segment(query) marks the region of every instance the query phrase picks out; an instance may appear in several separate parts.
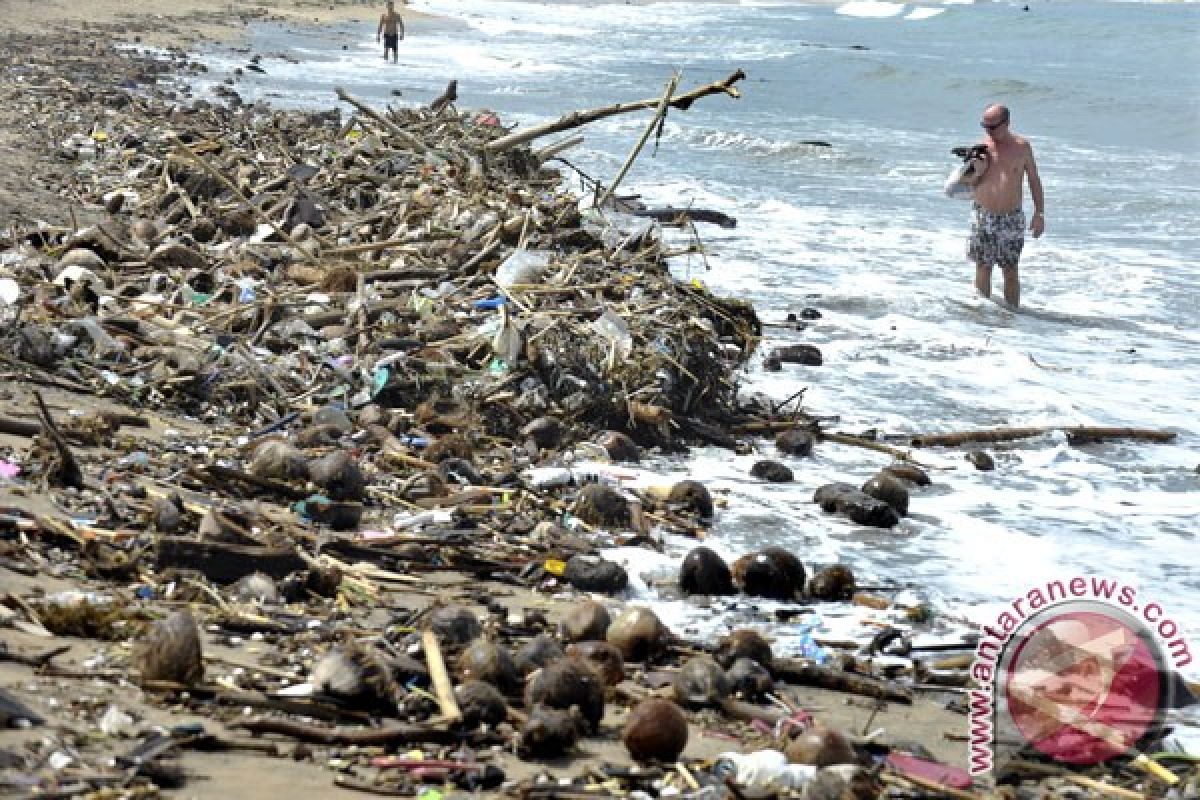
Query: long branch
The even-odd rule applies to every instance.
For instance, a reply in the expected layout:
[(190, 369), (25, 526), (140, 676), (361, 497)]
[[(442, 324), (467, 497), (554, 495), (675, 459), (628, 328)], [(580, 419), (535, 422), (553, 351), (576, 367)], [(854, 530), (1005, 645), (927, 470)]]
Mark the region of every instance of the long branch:
[[(498, 153), (526, 143), (545, 135), (575, 128), (614, 115), (640, 110), (657, 108), (661, 100), (661, 96), (629, 103), (620, 103), (600, 108), (570, 112), (556, 121), (517, 131), (489, 142), (485, 146), (485, 151), (490, 154)], [(736, 99), (742, 95), (733, 85), (747, 76), (739, 69), (723, 80), (712, 83), (675, 97), (670, 102), (668, 106), (687, 111), (697, 99), (713, 94), (725, 94)]]
[(1036, 437), (1060, 430), (1065, 432), (1071, 444), (1083, 444), (1115, 439), (1127, 439), (1166, 443), (1176, 438), (1177, 434), (1172, 431), (1118, 427), (1060, 426), (1002, 428), (934, 434), (918, 434), (910, 437), (910, 444), (914, 447), (951, 447), (971, 443), (1000, 442)]

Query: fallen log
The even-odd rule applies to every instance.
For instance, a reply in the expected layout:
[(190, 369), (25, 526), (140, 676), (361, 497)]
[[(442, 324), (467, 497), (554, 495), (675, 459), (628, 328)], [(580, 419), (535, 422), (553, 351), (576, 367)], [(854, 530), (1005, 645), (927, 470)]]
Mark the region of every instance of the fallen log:
[[(629, 103), (620, 103), (600, 108), (570, 112), (553, 122), (514, 132), (486, 143), (484, 150), (489, 154), (496, 154), (524, 144), (545, 135), (579, 127), (607, 117), (639, 110), (657, 108), (662, 100), (660, 96)], [(733, 85), (747, 76), (740, 69), (724, 79), (676, 96), (667, 105), (685, 111), (698, 99), (713, 94), (724, 94), (739, 99), (740, 93)]]
[(228, 584), (254, 572), (261, 572), (275, 579), (280, 579), (307, 566), (306, 562), (291, 549), (237, 545), (211, 541), (202, 541), (183, 537), (165, 536), (159, 538), (156, 544), (156, 564), (160, 570), (169, 567), (201, 571), (209, 580), (222, 585)]
[(796, 659), (778, 657), (772, 660), (771, 671), (776, 679), (794, 685), (815, 687), (844, 692), (906, 704), (912, 704), (913, 700), (912, 693), (904, 687), (872, 677), (830, 668)]
[(908, 437), (911, 447), (953, 447), (967, 444), (1004, 442), (1040, 436), (1061, 430), (1065, 432), (1070, 444), (1077, 445), (1120, 439), (1165, 443), (1174, 440), (1178, 434), (1170, 431), (1121, 427), (1063, 426), (1043, 426), (1039, 427), (1017, 427), (943, 433), (918, 434)]
[[(463, 733), (448, 727), (418, 725), (386, 726), (376, 728), (354, 727), (340, 727), (329, 728), (283, 719), (260, 717), (253, 717), (235, 722), (232, 726), (257, 734), (272, 733), (286, 736), (306, 742), (327, 745), (384, 746), (399, 744), (422, 743), (455, 744), (464, 738)], [(485, 734), (475, 733), (468, 738), (479, 739)], [(499, 737), (494, 734), (485, 738), (499, 742)]]
[(722, 228), (732, 229), (737, 226), (737, 219), (720, 211), (709, 209), (681, 208), (664, 207), (666, 208), (651, 208), (634, 210), (629, 212), (635, 216), (648, 217), (667, 225), (681, 225), (687, 222), (703, 222), (717, 225)]

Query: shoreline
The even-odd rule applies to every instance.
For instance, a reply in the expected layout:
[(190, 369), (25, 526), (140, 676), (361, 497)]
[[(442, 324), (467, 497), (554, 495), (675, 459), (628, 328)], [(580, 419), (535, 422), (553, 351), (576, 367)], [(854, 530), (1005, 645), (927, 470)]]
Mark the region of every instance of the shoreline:
[[(942, 760), (952, 761), (955, 747), (965, 761), (965, 744), (950, 745), (944, 734), (963, 718), (938, 708), (934, 702), (924, 701), (914, 708), (911, 716), (895, 706), (882, 710), (860, 705), (839, 705), (846, 697), (840, 693), (821, 690), (812, 690), (796, 697), (833, 726), (860, 731), (864, 723), (873, 721), (875, 727), (900, 728), (903, 735), (917, 737)], [(183, 764), (198, 770), (200, 775), (213, 776), (204, 788), (213, 790), (211, 796), (228, 796), (231, 787), (240, 785), (249, 775), (263, 767), (261, 757), (237, 757), (232, 770), (214, 769), (211, 757), (188, 755)], [(585, 739), (584, 756), (573, 759), (568, 768), (569, 772), (592, 766), (602, 760), (629, 761), (620, 745), (611, 741), (622, 717), (618, 715), (602, 724), (605, 734), (601, 744)], [(552, 624), (564, 613), (568, 600), (549, 603), (543, 594), (521, 591), (513, 602), (522, 612), (547, 605)], [(705, 741), (702, 725), (695, 725), (693, 735), (696, 747), (685, 752), (685, 756), (695, 759), (712, 758), (730, 743), (720, 738)], [(317, 764), (305, 762), (296, 773), (312, 791), (329, 792), (329, 772)], [(517, 780), (530, 775), (544, 766), (507, 757), (502, 762), (511, 779)], [(480, 598), (479, 586), (462, 574), (457, 579), (463, 601)], [(120, 693), (121, 701), (134, 703), (147, 720), (155, 719), (162, 709), (144, 705), (130, 693)], [(0, 675), (5, 686), (12, 680), (30, 680), (29, 671), (5, 665)], [(32, 653), (42, 649), (37, 638), (18, 637), (14, 641), (20, 652)], [(392, 599), (393, 603), (425, 604), (430, 600), (428, 595), (408, 595), (398, 591)], [(282, 796), (295, 793), (297, 786), (278, 786), (277, 795), (263, 789), (256, 797)], [(207, 796), (196, 789), (205, 783), (192, 781), (182, 792), (187, 796)], [(215, 644), (218, 654), (224, 654), (218, 637), (205, 634), (206, 648)], [(506, 584), (492, 583), (488, 585), (492, 596), (511, 590)], [(63, 662), (79, 663), (85, 656), (77, 652), (64, 657)], [(26, 444), (21, 439), (3, 439), (11, 448)], [(480, 616), (484, 615), (486, 606), (476, 603), (473, 607)], [(58, 404), (70, 404), (70, 398), (59, 396)], [(166, 718), (176, 722), (185, 717), (174, 714)], [(172, 419), (162, 424), (181, 425), (180, 419)], [(93, 206), (88, 212), (101, 216), (101, 212)], [(74, 643), (84, 651), (89, 647), (86, 643)], [(31, 592), (35, 584), (27, 584), (23, 588)], [(68, 220), (59, 218), (58, 224), (69, 224)]]

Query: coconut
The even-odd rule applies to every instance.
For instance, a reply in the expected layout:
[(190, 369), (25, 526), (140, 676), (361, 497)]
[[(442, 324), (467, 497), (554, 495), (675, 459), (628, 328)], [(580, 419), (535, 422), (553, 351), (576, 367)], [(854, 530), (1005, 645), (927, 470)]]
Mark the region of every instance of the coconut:
[(270, 577), (260, 572), (257, 572), (244, 576), (233, 585), (230, 590), (236, 601), (247, 603), (272, 604), (280, 602), (280, 594), (274, 580)]
[(855, 578), (852, 571), (846, 566), (838, 564), (826, 567), (816, 572), (809, 583), (807, 592), (812, 599), (831, 602), (849, 600), (853, 595), (856, 589)]
[(609, 626), (605, 639), (620, 651), (626, 661), (649, 661), (663, 654), (666, 650), (670, 637), (669, 632), (655, 613), (648, 608), (640, 607), (631, 607), (622, 612)]
[(315, 664), (309, 681), (322, 693), (340, 700), (353, 708), (376, 712), (391, 712), (395, 710), (401, 691), (393, 676), (390, 665), (382, 654), (372, 647), (360, 645), (352, 639), (332, 649)]
[(473, 612), (463, 607), (452, 605), (438, 608), (432, 614), (429, 621), (429, 625), (442, 643), (450, 645), (464, 645), (479, 637), (482, 629), (480, 622)]
[(595, 732), (604, 713), (604, 682), (594, 669), (581, 660), (564, 658), (550, 664), (534, 673), (529, 680), (526, 692), (526, 705), (531, 709), (543, 705), (551, 708), (566, 709), (576, 705), (587, 723), (589, 730)]
[(584, 661), (597, 671), (608, 686), (615, 686), (625, 678), (624, 662), (620, 652), (612, 645), (602, 641), (584, 641), (569, 645), (565, 652), (567, 657)]
[(703, 484), (693, 480), (685, 480), (672, 485), (667, 500), (670, 505), (679, 507), (706, 519), (712, 517), (714, 513), (714, 506), (711, 494)]
[(63, 255), (59, 262), (60, 267), (66, 267), (75, 266), (84, 268), (88, 270), (103, 270), (106, 266), (105, 261), (102, 257), (90, 249), (79, 247), (70, 250)]
[(565, 427), (561, 421), (554, 417), (545, 416), (534, 420), (521, 429), (520, 433), (522, 437), (532, 439), (539, 448), (546, 449), (556, 448), (560, 443), (566, 431)]
[(563, 650), (556, 640), (545, 634), (539, 634), (517, 650), (514, 661), (518, 669), (523, 676), (527, 676), (536, 670), (564, 656)]
[(190, 686), (200, 681), (204, 673), (202, 644), (196, 622), (188, 610), (174, 612), (164, 619), (156, 621), (141, 640), (135, 644), (132, 656), (132, 661), (143, 681), (166, 681)]
[(792, 553), (777, 547), (771, 547), (759, 552), (744, 555), (735, 561), (732, 572), (734, 581), (745, 594), (782, 600), (790, 600), (804, 587), (805, 575), (803, 565)]
[(267, 440), (256, 448), (248, 470), (255, 477), (273, 480), (286, 481), (297, 479), (306, 479), (309, 474), (308, 460), (305, 454), (290, 444), (280, 440)]
[(160, 497), (154, 499), (151, 515), (153, 529), (161, 533), (174, 533), (180, 530), (183, 523), (183, 515), (181, 507), (177, 503), (175, 498), (166, 498)]
[(597, 436), (595, 441), (606, 450), (610, 459), (615, 462), (631, 462), (635, 463), (640, 461), (640, 449), (629, 436), (623, 433), (612, 431), (604, 431)]
[(341, 585), (343, 575), (341, 569), (334, 565), (318, 565), (309, 569), (305, 577), (304, 587), (308, 592), (321, 597), (336, 597)]
[(992, 456), (985, 451), (977, 449), (968, 452), (964, 458), (970, 462), (980, 471), (991, 471), (995, 469), (995, 462)]
[(775, 441), (776, 447), (783, 454), (796, 456), (807, 457), (812, 455), (814, 447), (814, 435), (808, 431), (797, 429), (791, 429), (778, 434)]
[(905, 462), (898, 462), (884, 467), (882, 471), (890, 474), (902, 480), (918, 486), (926, 486), (932, 483), (927, 473), (917, 465)]
[(366, 482), (362, 471), (348, 451), (336, 450), (323, 457), (309, 461), (310, 480), (325, 491), (334, 501), (361, 500), (365, 492)]
[(626, 570), (619, 564), (591, 554), (576, 554), (568, 560), (562, 577), (574, 587), (582, 591), (610, 594), (623, 590), (628, 584), (628, 576)]
[(897, 514), (902, 516), (907, 514), (909, 503), (909, 492), (903, 480), (886, 471), (881, 471), (863, 484), (861, 491), (877, 499), (885, 502), (895, 510)]
[(631, 515), (629, 503), (624, 494), (617, 490), (604, 484), (592, 483), (583, 487), (576, 499), (574, 506), (574, 514), (586, 524), (608, 528), (622, 528), (630, 525)]
[(661, 698), (651, 697), (640, 702), (630, 715), (623, 732), (623, 741), (632, 758), (639, 762), (657, 761), (664, 762), (675, 762), (685, 748), (688, 740), (688, 725), (683, 713), (675, 703)]
[(711, 656), (703, 655), (690, 658), (673, 678), (673, 697), (681, 705), (694, 708), (718, 706), (730, 694), (730, 683), (723, 669)]
[(480, 681), (490, 684), (505, 693), (516, 691), (522, 683), (521, 677), (510, 653), (504, 646), (488, 639), (481, 638), (473, 642), (461, 655), (458, 662), (458, 671), (463, 681)]
[(767, 482), (778, 483), (791, 482), (794, 478), (794, 473), (790, 468), (778, 461), (772, 460), (762, 460), (755, 463), (751, 469), (751, 476)]
[(578, 707), (572, 707), (564, 710), (539, 706), (533, 709), (520, 732), (517, 753), (522, 758), (556, 758), (570, 751), (576, 744), (582, 732), (586, 731), (587, 724)]
[(784, 751), (790, 763), (824, 767), (845, 764), (858, 764), (858, 758), (853, 746), (844, 734), (838, 731), (826, 728), (819, 724), (789, 741)]
[(735, 630), (720, 640), (715, 653), (715, 658), (722, 667), (728, 669), (738, 659), (747, 658), (756, 662), (770, 671), (773, 656), (770, 644), (762, 634), (750, 629), (741, 628)]
[(138, 240), (146, 244), (151, 245), (156, 243), (160, 235), (159, 227), (154, 221), (147, 219), (139, 219), (133, 223), (131, 231), (133, 236)]
[(721, 595), (734, 594), (734, 589), (730, 569), (723, 559), (710, 548), (701, 546), (691, 550), (683, 561), (680, 572), (680, 587), (684, 594)]
[(566, 613), (559, 625), (559, 634), (562, 639), (568, 642), (591, 640), (604, 640), (611, 623), (611, 616), (605, 607), (593, 600), (585, 599), (571, 607)]
[(464, 728), (472, 729), (484, 724), (496, 726), (507, 718), (507, 706), (504, 698), (494, 686), (483, 681), (469, 680), (455, 688), (455, 698), (462, 714), (462, 724)]
[(726, 673), (730, 684), (731, 691), (748, 701), (753, 702), (761, 701), (773, 688), (773, 682), (770, 672), (755, 660), (743, 657), (736, 660)]

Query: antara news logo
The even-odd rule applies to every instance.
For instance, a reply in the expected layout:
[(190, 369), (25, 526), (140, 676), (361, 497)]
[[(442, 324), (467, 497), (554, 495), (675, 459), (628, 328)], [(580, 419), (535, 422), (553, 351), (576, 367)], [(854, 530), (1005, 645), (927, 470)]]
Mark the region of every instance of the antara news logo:
[(1171, 705), (1172, 671), (1192, 665), (1192, 654), (1178, 627), (1159, 603), (1139, 598), (1136, 588), (1112, 579), (1079, 576), (1035, 586), (1005, 608), (983, 629), (970, 673), (979, 687), (969, 692), (969, 769), (972, 775), (986, 774), (1020, 753), (1033, 750), (1056, 761), (1077, 765), (1096, 764), (1135, 750), (1160, 736), (1165, 712)]

